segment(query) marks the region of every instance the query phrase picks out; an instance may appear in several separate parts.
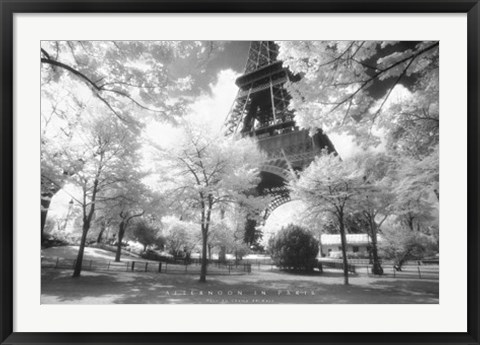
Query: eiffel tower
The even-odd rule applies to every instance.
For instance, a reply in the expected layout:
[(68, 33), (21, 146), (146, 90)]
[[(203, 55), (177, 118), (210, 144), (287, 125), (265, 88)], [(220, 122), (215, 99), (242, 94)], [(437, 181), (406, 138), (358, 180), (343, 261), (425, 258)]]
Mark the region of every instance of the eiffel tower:
[(272, 41), (253, 41), (250, 45), (249, 53), (244, 74), (236, 79), (236, 84), (239, 89), (235, 100), (225, 122), (226, 135), (234, 135), (238, 133), (244, 136), (255, 137), (258, 142), (260, 149), (266, 153), (267, 159), (261, 165), (261, 180), (256, 191), (261, 195), (270, 194), (273, 198), (264, 215), (265, 221), (274, 209), (291, 200), (285, 184), (293, 172), (302, 170), (309, 165), (324, 148), (329, 152), (335, 152), (333, 145), (327, 136), (320, 129), (311, 137), (308, 130), (302, 130), (296, 126), (294, 118), (294, 111), (288, 108), (291, 97), (285, 87), (287, 82), (294, 82), (300, 80), (300, 76), (295, 76), (286, 68), (282, 67), (282, 61), (277, 60), (278, 52), (278, 46)]

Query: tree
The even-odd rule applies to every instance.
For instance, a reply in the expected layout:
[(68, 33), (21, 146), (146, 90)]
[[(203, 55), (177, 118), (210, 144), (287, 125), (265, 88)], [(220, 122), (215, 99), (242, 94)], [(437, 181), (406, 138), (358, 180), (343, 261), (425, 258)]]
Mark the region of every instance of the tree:
[(290, 224), (286, 227), (281, 229), (274, 237), (270, 238), (269, 243), (268, 250), (276, 265), (281, 268), (299, 270), (312, 271), (316, 264), (317, 260), (316, 260), (319, 250), (319, 243), (309, 231), (301, 227)]
[(120, 262), (121, 258), (123, 239), (131, 221), (138, 217), (142, 217), (146, 212), (147, 205), (153, 201), (146, 187), (140, 181), (140, 176), (144, 176), (138, 170), (132, 169), (131, 178), (127, 181), (120, 181), (111, 187), (114, 187), (109, 193), (105, 201), (107, 206), (110, 210), (118, 215), (118, 230), (116, 238), (117, 246), (115, 258), (115, 262)]
[[(361, 201), (363, 213), (371, 225), (369, 231), (371, 236), (378, 231), (383, 218), (389, 213), (401, 218), (409, 228), (417, 227), (422, 223), (429, 223), (433, 210), (429, 194), (434, 193), (439, 201), (438, 172), (439, 136), (439, 42), (317, 41), (281, 41), (279, 57), (292, 72), (303, 76), (295, 82), (290, 83), (289, 88), (293, 97), (291, 105), (296, 111), (296, 123), (305, 128), (321, 128), (329, 134), (333, 132), (351, 135), (364, 147), (381, 144), (389, 155), (394, 157), (396, 172), (391, 171), (385, 176), (396, 181), (389, 185), (386, 180), (374, 182), (370, 181)], [(391, 192), (395, 194), (393, 204)]]
[(197, 225), (189, 221), (184, 221), (172, 216), (162, 218), (162, 221), (165, 225), (164, 232), (165, 244), (168, 251), (175, 257), (181, 257), (186, 253), (190, 253), (201, 241), (201, 235)]
[[(390, 175), (390, 183), (386, 186), (394, 196), (390, 203), (389, 209), (393, 217), (391, 224), (381, 231), (383, 240), (380, 249), (385, 256), (394, 260), (396, 266), (399, 271), (406, 260), (420, 258), (428, 250), (438, 250), (438, 202), (439, 198), (438, 189), (438, 146), (434, 146), (421, 160), (418, 155), (395, 156), (396, 164), (391, 164), (395, 169)], [(365, 162), (374, 168), (373, 164)]]
[(133, 225), (133, 229), (131, 237), (135, 240), (140, 243), (144, 246), (144, 253), (148, 246), (156, 244), (159, 230), (144, 220), (139, 220)]
[(161, 160), (167, 169), (165, 173), (170, 176), (170, 182), (177, 195), (176, 200), (188, 200), (197, 215), (195, 220), (199, 222), (202, 236), (202, 258), (200, 278), (200, 282), (206, 282), (207, 266), (207, 251), (212, 214), (216, 210), (220, 210), (222, 205), (249, 201), (243, 193), (254, 188), (259, 181), (257, 168), (263, 158), (254, 141), (248, 138), (241, 139), (229, 137), (225, 137), (219, 133), (215, 133), (204, 125), (184, 122), (182, 134), (172, 147), (167, 150), (162, 150)]
[(261, 230), (257, 228), (257, 225), (262, 223), (264, 220), (265, 211), (272, 200), (271, 195), (261, 195), (256, 187), (256, 190), (247, 192), (246, 194), (248, 202), (239, 205), (235, 212), (240, 219), (237, 218), (236, 222), (242, 223), (243, 231), (243, 241), (251, 248), (255, 250), (264, 250), (263, 246), (260, 243), (263, 237), (263, 234)]
[(438, 202), (439, 198), (439, 130), (438, 75), (430, 76), (436, 81), (430, 82), (422, 80), (418, 90), (409, 94), (396, 102), (391, 102), (385, 110), (386, 116), (381, 120), (387, 124), (382, 126), (385, 131), (385, 138), (386, 148), (392, 155), (396, 156), (399, 163), (399, 171), (404, 189), (409, 189), (408, 193), (421, 191), (428, 194), (434, 193)]
[(404, 225), (398, 224), (394, 224), (390, 227), (383, 230), (383, 240), (380, 244), (380, 249), (384, 257), (393, 260), (395, 269), (401, 271), (403, 264), (408, 260), (417, 259), (421, 259), (429, 249), (432, 249), (435, 245), (431, 237), (419, 231), (413, 231)]
[(166, 243), (166, 239), (164, 235), (160, 233), (156, 238), (153, 244), (156, 248), (156, 249), (163, 250), (165, 249)]
[(119, 227), (117, 235), (117, 246), (115, 258), (115, 262), (120, 262), (121, 258), (123, 239), (130, 223), (134, 218), (140, 217), (144, 215), (145, 211), (143, 210), (130, 210), (126, 211), (122, 210), (119, 214), (121, 220), (119, 224)]
[(375, 274), (383, 274), (383, 270), (381, 266), (378, 254), (378, 234), (384, 221), (392, 214), (396, 196), (394, 192), (395, 178), (396, 170), (398, 166), (393, 157), (387, 155), (383, 153), (366, 152), (353, 158), (358, 166), (360, 170), (364, 172), (363, 183), (364, 188), (358, 195), (356, 199), (356, 208), (364, 221), (367, 225), (366, 229), (371, 241), (371, 251), (373, 266), (371, 271)]
[(245, 220), (244, 241), (246, 244), (255, 248), (260, 249), (261, 245), (259, 243), (262, 239), (263, 235), (261, 231), (256, 228), (258, 222), (254, 219), (248, 218)]
[[(210, 57), (212, 50), (217, 48), (213, 42), (179, 41), (41, 41), (41, 63), (45, 75), (44, 79), (57, 83), (63, 83), (67, 80), (74, 79), (88, 87), (95, 98), (106, 106), (109, 113), (126, 122), (137, 122), (131, 111), (132, 107), (138, 112), (143, 111), (154, 114), (164, 119), (170, 119), (172, 114), (179, 114), (183, 109), (186, 99), (182, 97), (171, 98), (171, 93), (183, 90), (188, 90), (193, 84), (191, 75), (200, 71), (198, 61), (206, 63)], [(192, 64), (189, 70), (185, 65), (181, 74), (171, 66), (174, 62), (191, 57), (195, 57), (198, 65)]]
[[(142, 181), (147, 175), (140, 163), (140, 156), (134, 153), (125, 164), (128, 169), (128, 175), (124, 179), (120, 179), (111, 183), (108, 188), (99, 199), (99, 203), (104, 213), (108, 211), (109, 217), (113, 217), (114, 221), (118, 226), (118, 230), (116, 236), (116, 250), (115, 261), (120, 263), (121, 257), (123, 240), (129, 228), (130, 223), (134, 220), (147, 214), (153, 223), (154, 218), (153, 214), (160, 215), (164, 208), (162, 195), (154, 192), (143, 183)], [(138, 142), (133, 142), (127, 145), (138, 146)]]
[[(129, 228), (130, 222), (147, 214), (149, 215), (149, 221), (147, 224), (146, 220), (139, 220), (141, 226), (135, 223), (133, 230), (133, 238), (145, 245), (152, 245), (157, 243), (157, 236), (152, 233), (158, 233), (158, 226), (155, 225), (155, 220), (158, 217), (153, 215), (153, 211), (159, 214), (164, 211), (161, 196), (146, 189), (144, 185), (140, 183), (130, 183), (127, 188), (120, 192), (118, 202), (115, 209), (120, 211), (118, 214), (120, 218), (117, 235), (117, 247), (115, 261), (119, 263), (121, 256), (123, 239)], [(158, 239), (158, 243), (162, 243), (162, 239)], [(149, 240), (153, 235), (154, 238)]]
[(439, 199), (439, 147), (437, 146), (431, 149), (431, 153), (421, 159), (409, 156), (399, 157), (399, 166), (397, 180), (398, 181), (397, 190), (400, 196), (404, 196), (409, 197), (413, 195), (426, 199), (430, 199), (430, 195), (434, 194), (438, 203)]
[(95, 222), (99, 228), (98, 234), (97, 235), (96, 242), (100, 244), (104, 241), (104, 237), (106, 230), (108, 234), (110, 228), (113, 224), (115, 220), (115, 216), (111, 213), (109, 211), (105, 212), (101, 212), (97, 213), (97, 218), (96, 216)]
[(43, 232), (51, 200), (59, 190), (63, 188), (68, 179), (82, 169), (84, 163), (83, 154), (79, 148), (79, 134), (75, 129), (78, 123), (75, 115), (71, 118), (67, 116), (68, 110), (77, 106), (80, 108), (84, 104), (75, 96), (69, 95), (64, 89), (48, 84), (42, 83), (41, 124), (41, 226), (41, 234)]
[(298, 198), (303, 201), (308, 205), (308, 210), (314, 217), (326, 213), (331, 215), (335, 220), (340, 234), (343, 260), (344, 280), (344, 284), (348, 286), (348, 264), (346, 252), (346, 230), (345, 217), (349, 213), (354, 202), (354, 200), (363, 188), (363, 173), (358, 167), (353, 160), (348, 160), (342, 161), (337, 155), (324, 152), (318, 156), (310, 166), (300, 173), (300, 179), (290, 181), (289, 185), (292, 191), (293, 197)]
[(84, 165), (82, 170), (72, 177), (72, 181), (81, 188), (82, 192), (81, 200), (75, 200), (80, 204), (82, 211), (82, 236), (74, 270), (73, 277), (79, 277), (82, 267), (83, 255), (87, 237), (97, 206), (104, 197), (108, 199), (107, 191), (121, 181), (129, 181), (131, 177), (131, 172), (135, 170), (136, 151), (139, 147), (136, 143), (136, 137), (129, 128), (112, 117), (102, 116), (97, 113), (92, 117), (86, 118), (83, 135)]
[(419, 79), (411, 92), (402, 87), (398, 87), (393, 91), (398, 91), (398, 95), (384, 106), (383, 116), (379, 119), (379, 125), (384, 131), (385, 143), (388, 150), (396, 153), (397, 155), (410, 157), (421, 160), (438, 150), (439, 140), (439, 103), (438, 64), (435, 69), (425, 74), (423, 78)]
[(265, 199), (259, 197), (255, 199), (260, 203), (254, 205), (250, 205), (251, 207), (240, 205), (235, 205), (227, 210), (225, 219), (226, 239), (230, 252), (234, 254), (236, 260), (242, 260), (243, 257), (251, 252), (251, 248), (258, 248), (259, 244), (258, 243), (262, 236), (261, 231), (257, 230), (254, 227), (250, 233), (251, 237), (247, 237), (249, 233), (245, 224), (251, 224), (252, 220), (252, 212), (257, 214), (259, 209), (265, 209), (267, 204)]
[(398, 221), (412, 231), (422, 231), (434, 224), (438, 227), (438, 178), (439, 174), (438, 169), (438, 151), (427, 157), (421, 161), (408, 157), (402, 157), (395, 179), (395, 186), (394, 190), (396, 197), (393, 205), (394, 211)]
[(233, 253), (237, 261), (239, 260), (250, 251), (249, 246), (244, 240), (244, 234), (245, 236), (243, 225), (248, 211), (239, 205), (231, 205), (230, 207), (221, 209), (220, 214), (216, 214), (212, 218), (212, 226), (210, 230), (209, 243), (211, 247), (220, 247), (219, 260), (226, 261), (226, 253)]
[[(329, 133), (336, 131), (352, 135), (363, 143), (379, 143), (379, 138), (375, 136), (375, 127), (378, 133), (396, 133), (408, 140), (420, 137), (414, 133), (422, 130), (417, 121), (421, 121), (429, 126), (438, 124), (438, 52), (439, 42), (339, 41), (279, 41), (280, 51), (279, 58), (294, 73), (302, 76), (299, 81), (290, 84), (289, 88), (293, 98), (291, 105), (296, 111), (295, 119), (298, 125), (305, 128), (321, 128)], [(413, 93), (411, 98), (418, 100), (412, 103), (406, 100), (401, 103), (401, 111), (383, 112), (394, 91), (399, 85), (407, 86)], [(404, 132), (400, 135), (399, 128)]]
[[(40, 51), (41, 73), (41, 126), (42, 130), (41, 155), (41, 230), (42, 234), (51, 199), (83, 165), (82, 153), (77, 151), (79, 137), (78, 125), (82, 126), (82, 119), (93, 108), (104, 107), (103, 112), (119, 119), (127, 126), (137, 129), (152, 115), (156, 119), (175, 121), (175, 117), (183, 114), (191, 98), (182, 96), (180, 92), (195, 90), (195, 73), (201, 73), (202, 67), (212, 56), (212, 52), (221, 48), (222, 43), (185, 41), (42, 41)], [(193, 63), (181, 63), (187, 61)]]

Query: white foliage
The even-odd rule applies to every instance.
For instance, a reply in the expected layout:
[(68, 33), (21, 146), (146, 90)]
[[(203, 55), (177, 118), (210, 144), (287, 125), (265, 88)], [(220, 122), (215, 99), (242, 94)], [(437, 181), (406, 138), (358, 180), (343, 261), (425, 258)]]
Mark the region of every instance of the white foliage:
[[(414, 84), (418, 91), (429, 89), (433, 90), (422, 99), (438, 100), (438, 78), (434, 78), (438, 73), (438, 42), (422, 42), (413, 48), (405, 49), (397, 48), (399, 42), (353, 41), (279, 41), (280, 51), (279, 58), (293, 73), (302, 76), (299, 81), (287, 85), (293, 98), (289, 106), (296, 110), (295, 120), (300, 127), (311, 129), (321, 128), (328, 133), (339, 132), (355, 136), (364, 145), (378, 145), (380, 141), (372, 130), (373, 127), (381, 128), (387, 124), (379, 121), (386, 112), (382, 109), (396, 84), (403, 82), (402, 76), (413, 76), (417, 80)], [(370, 92), (370, 88), (385, 80), (390, 80), (393, 85), (382, 95), (373, 97)], [(395, 112), (394, 117), (401, 116)]]

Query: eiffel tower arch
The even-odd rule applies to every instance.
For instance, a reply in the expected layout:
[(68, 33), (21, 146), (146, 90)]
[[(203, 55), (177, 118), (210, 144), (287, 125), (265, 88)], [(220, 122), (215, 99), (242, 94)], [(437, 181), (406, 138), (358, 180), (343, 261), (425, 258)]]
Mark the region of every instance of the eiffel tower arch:
[(329, 152), (335, 152), (332, 142), (320, 129), (312, 137), (307, 130), (301, 130), (296, 124), (294, 118), (294, 111), (288, 108), (291, 98), (285, 84), (290, 81), (296, 82), (301, 78), (292, 74), (277, 58), (279, 47), (272, 41), (251, 41), (244, 73), (235, 80), (239, 89), (235, 100), (225, 122), (226, 135), (238, 134), (256, 138), (260, 149), (265, 152), (267, 157), (261, 166), (261, 181), (257, 188), (259, 195), (272, 195), (272, 201), (265, 211), (264, 220), (279, 206), (291, 200), (285, 184), (292, 172), (304, 170), (324, 148)]

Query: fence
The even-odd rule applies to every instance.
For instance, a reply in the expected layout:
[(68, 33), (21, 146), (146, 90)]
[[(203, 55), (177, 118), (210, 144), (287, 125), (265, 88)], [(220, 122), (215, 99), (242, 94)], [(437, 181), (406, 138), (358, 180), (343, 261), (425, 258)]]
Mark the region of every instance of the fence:
[[(402, 270), (400, 272), (392, 266), (387, 266), (382, 266), (384, 271), (381, 277), (390, 278), (428, 279), (439, 280), (439, 265), (406, 265), (402, 266)], [(371, 267), (366, 266), (367, 275), (372, 276)]]
[(361, 273), (365, 274), (370, 277), (397, 278), (424, 279), (428, 279), (439, 280), (439, 265), (425, 265), (411, 264), (403, 265), (401, 271), (396, 270), (393, 264), (388, 264), (382, 263), (383, 273), (382, 275), (376, 275), (372, 273), (372, 264), (366, 264), (360, 265), (358, 264), (354, 265), (357, 273)]
[[(199, 274), (201, 266), (198, 262), (191, 262), (187, 263), (178, 261), (174, 262), (133, 261), (118, 262), (112, 261), (90, 260), (82, 260), (82, 270), (93, 271), (139, 272), (174, 273), (184, 273)], [(208, 275), (220, 275), (247, 274), (251, 273), (251, 264), (231, 264), (227, 263), (223, 264), (219, 263), (213, 264), (209, 262), (208, 269)], [(64, 269), (73, 269), (76, 264), (76, 259), (50, 258), (42, 258), (41, 265), (42, 268)]]
[[(438, 260), (409, 260), (404, 263), (404, 265), (420, 265), (425, 266), (429, 265), (438, 266), (439, 262)], [(363, 266), (368, 265), (372, 263), (370, 259), (362, 258), (348, 258), (349, 263), (354, 265)], [(323, 262), (327, 261), (332, 262), (342, 262), (342, 258), (323, 258), (318, 260)], [(380, 260), (381, 264), (387, 266), (393, 266), (395, 263), (391, 260)]]
[[(319, 266), (321, 272), (325, 268), (329, 268), (343, 270), (344, 267), (343, 262), (325, 261), (320, 261), (318, 262)], [(347, 268), (348, 272), (355, 274), (356, 272), (356, 266), (351, 264), (347, 264)]]
[[(401, 271), (395, 270), (393, 262), (384, 261), (382, 263), (383, 273), (381, 277), (388, 278), (434, 279), (435, 280), (439, 280), (439, 265), (434, 263), (422, 264), (418, 264), (422, 262), (410, 261), (403, 265)], [(352, 260), (348, 259), (348, 271), (351, 273), (365, 274), (368, 276), (372, 276), (380, 277), (379, 275), (374, 275), (372, 272), (372, 266), (368, 260), (359, 261), (362, 259)], [(317, 261), (323, 267), (318, 269), (327, 268), (338, 269), (343, 270), (343, 262), (340, 260), (325, 259)]]
[[(196, 274), (200, 273), (201, 264), (200, 259), (193, 259), (189, 260), (179, 259), (173, 259), (165, 261), (128, 261), (120, 262), (100, 260), (82, 260), (82, 270), (101, 271), (132, 272), (143, 272)], [(208, 274), (213, 275), (231, 275), (250, 274), (253, 268), (260, 270), (274, 270), (276, 267), (272, 260), (253, 260), (231, 261), (208, 260)], [(439, 279), (439, 265), (421, 265), (408, 263), (402, 267), (402, 271), (398, 271), (391, 265), (383, 263), (384, 274), (380, 277), (389, 278), (402, 278)], [(52, 258), (42, 258), (41, 264), (42, 268), (67, 269), (74, 269), (76, 262), (74, 259)], [(348, 264), (348, 272), (355, 274), (365, 274), (368, 276), (374, 276), (372, 272), (372, 266), (367, 262), (364, 264)], [(330, 269), (343, 270), (343, 262), (334, 260), (319, 260), (316, 268), (322, 273), (325, 268)]]

